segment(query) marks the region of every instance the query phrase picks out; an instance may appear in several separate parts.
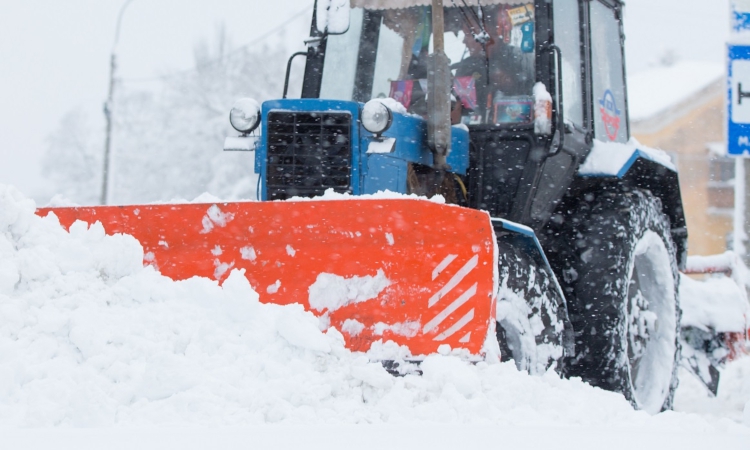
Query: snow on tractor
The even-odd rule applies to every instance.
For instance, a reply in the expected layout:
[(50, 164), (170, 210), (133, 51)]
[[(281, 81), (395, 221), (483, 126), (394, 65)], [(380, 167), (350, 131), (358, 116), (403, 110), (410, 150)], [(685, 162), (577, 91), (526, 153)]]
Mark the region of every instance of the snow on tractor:
[[(680, 344), (679, 269), (685, 267), (687, 232), (676, 170), (664, 153), (643, 148), (630, 139), (623, 51), (622, 2), (615, 0), (317, 0), (306, 51), (295, 55), (307, 59), (300, 99), (266, 100), (239, 99), (229, 117), (239, 136), (227, 138), (225, 150), (254, 150), (260, 202), (40, 209), (40, 215), (53, 210), (65, 227), (77, 220), (101, 221), (108, 233), (130, 233), (142, 242), (146, 262), (176, 280), (198, 275), (223, 281), (232, 269), (242, 269), (263, 302), (300, 304), (342, 333), (350, 350), (367, 351), (378, 341), (392, 341), (407, 348), (412, 362), (429, 353), (452, 351), (471, 360), (501, 357), (534, 374), (551, 368), (624, 395), (634, 406), (654, 413), (671, 407), (676, 386)], [(389, 366), (395, 371), (406, 370), (403, 362)]]

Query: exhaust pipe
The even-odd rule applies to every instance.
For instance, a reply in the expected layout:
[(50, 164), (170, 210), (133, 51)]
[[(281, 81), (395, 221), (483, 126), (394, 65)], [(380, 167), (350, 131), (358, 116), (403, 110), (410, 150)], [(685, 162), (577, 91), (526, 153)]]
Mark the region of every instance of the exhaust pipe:
[(428, 58), (428, 95), (427, 99), (428, 125), (428, 143), (434, 155), (434, 168), (441, 171), (448, 169), (446, 160), (451, 148), (451, 126), (450, 113), (451, 105), (450, 94), (451, 82), (450, 61), (444, 51), (444, 13), (442, 0), (432, 0), (432, 23), (434, 42), (434, 51)]

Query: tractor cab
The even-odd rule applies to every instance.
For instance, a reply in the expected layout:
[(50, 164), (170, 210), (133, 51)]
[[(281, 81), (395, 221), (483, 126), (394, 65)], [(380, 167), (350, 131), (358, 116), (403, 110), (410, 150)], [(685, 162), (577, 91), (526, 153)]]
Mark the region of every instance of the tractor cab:
[[(449, 59), (452, 78), (453, 121), (467, 125), (495, 125), (521, 127), (534, 124), (533, 87), (536, 81), (535, 64), (534, 8), (532, 3), (514, 5), (487, 5), (480, 8), (460, 6), (444, 8), (444, 49)], [(428, 80), (429, 55), (435, 51), (430, 6), (414, 6), (403, 8), (368, 7), (368, 1), (354, 1), (349, 29), (345, 34), (327, 37), (319, 98), (349, 100), (365, 103), (371, 99), (390, 98), (400, 103), (408, 113), (426, 117), (428, 113), (426, 99)]]
[[(443, 194), (447, 201), (478, 209), (539, 229), (545, 225), (576, 176), (578, 168), (591, 150), (594, 140), (623, 143), (629, 140), (619, 0), (317, 0), (307, 51), (293, 55), (307, 58), (300, 100), (284, 99), (267, 102), (256, 111), (235, 110), (237, 117), (250, 117), (234, 128), (247, 133), (246, 123), (261, 128), (255, 167), (261, 178), (261, 200), (320, 195), (327, 189), (359, 195), (384, 190), (425, 195)], [(447, 124), (442, 148), (436, 147), (432, 121), (443, 118)], [(444, 65), (435, 65), (435, 53), (445, 54)], [(437, 15), (432, 5), (444, 4)], [(431, 91), (437, 104), (430, 106)], [(442, 79), (434, 73), (447, 73)]]

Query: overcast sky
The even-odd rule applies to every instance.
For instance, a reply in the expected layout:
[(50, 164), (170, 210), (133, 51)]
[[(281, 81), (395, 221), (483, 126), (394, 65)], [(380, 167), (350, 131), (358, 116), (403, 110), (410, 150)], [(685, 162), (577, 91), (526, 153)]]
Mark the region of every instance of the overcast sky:
[[(66, 112), (78, 107), (99, 108), (106, 96), (109, 70), (108, 65), (118, 11), (125, 0), (1, 0), (0, 8), (0, 183), (13, 184), (30, 196), (38, 196), (44, 185), (39, 166), (46, 139)], [(252, 41), (306, 8), (312, 9), (312, 0), (134, 0), (124, 13), (119, 48), (119, 72), (123, 78), (146, 78), (191, 68), (194, 42), (203, 38), (212, 38), (218, 25), (223, 23), (233, 43), (239, 45)], [(672, 50), (682, 59), (705, 60), (723, 63), (728, 26), (728, 0), (627, 0), (625, 21), (627, 66), (631, 73), (645, 69), (667, 51)], [(295, 39), (310, 18), (306, 13), (290, 25), (290, 39)]]

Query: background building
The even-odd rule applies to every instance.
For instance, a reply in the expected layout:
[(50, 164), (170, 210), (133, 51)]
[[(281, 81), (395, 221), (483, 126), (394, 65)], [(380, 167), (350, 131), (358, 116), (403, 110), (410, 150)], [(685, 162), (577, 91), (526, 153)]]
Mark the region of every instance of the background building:
[(725, 121), (725, 70), (722, 64), (684, 61), (668, 63), (631, 75), (628, 80), (630, 117), (632, 135), (644, 145), (664, 150), (671, 155), (679, 170), (681, 192), (686, 212), (689, 234), (689, 255), (719, 254), (731, 248), (733, 228), (734, 192), (734, 159), (727, 157), (724, 135)]

